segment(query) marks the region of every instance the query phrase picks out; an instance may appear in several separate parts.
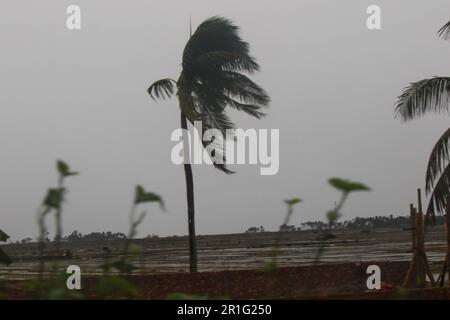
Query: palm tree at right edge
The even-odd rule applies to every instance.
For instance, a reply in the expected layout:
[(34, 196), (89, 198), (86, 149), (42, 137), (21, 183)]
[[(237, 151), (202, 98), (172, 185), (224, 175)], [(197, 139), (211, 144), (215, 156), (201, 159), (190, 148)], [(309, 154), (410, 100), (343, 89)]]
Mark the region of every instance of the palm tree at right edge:
[[(395, 109), (395, 113), (396, 117), (400, 117), (402, 121), (408, 121), (420, 117), (429, 112), (449, 112), (450, 100), (450, 77), (433, 77), (435, 78), (422, 80), (412, 83), (406, 88), (398, 99)], [(425, 182), (427, 195), (431, 196), (426, 210), (427, 218), (431, 217), (434, 221), (436, 212), (443, 213), (445, 211), (447, 200), (450, 195), (450, 128), (448, 128), (439, 139), (432, 150), (428, 163)], [(450, 21), (438, 31), (439, 35), (446, 40), (450, 40)]]

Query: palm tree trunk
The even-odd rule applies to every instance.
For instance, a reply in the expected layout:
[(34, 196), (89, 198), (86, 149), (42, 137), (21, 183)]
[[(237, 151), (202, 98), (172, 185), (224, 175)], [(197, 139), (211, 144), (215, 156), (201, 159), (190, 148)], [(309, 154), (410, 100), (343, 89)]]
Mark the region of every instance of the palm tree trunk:
[[(187, 157), (189, 153), (189, 141), (187, 141), (188, 137), (183, 135), (184, 143), (184, 167), (186, 184), (187, 196), (188, 218), (189, 242), (190, 272), (197, 272), (197, 252), (196, 247), (195, 224), (195, 218), (194, 195), (194, 190), (192, 169), (190, 161), (186, 161)], [(185, 116), (181, 110), (181, 127), (185, 133), (187, 131), (187, 120)]]

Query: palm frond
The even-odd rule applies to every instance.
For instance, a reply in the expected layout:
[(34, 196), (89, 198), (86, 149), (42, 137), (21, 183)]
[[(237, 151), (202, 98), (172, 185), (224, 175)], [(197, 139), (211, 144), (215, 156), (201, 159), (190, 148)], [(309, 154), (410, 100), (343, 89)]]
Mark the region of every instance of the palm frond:
[(401, 118), (404, 122), (421, 116), (428, 112), (448, 112), (450, 92), (450, 78), (446, 77), (433, 77), (435, 78), (422, 80), (411, 84), (406, 88), (404, 90), (402, 94), (398, 99), (395, 109), (395, 116)]
[[(222, 136), (216, 137), (215, 136), (213, 141), (205, 141), (202, 139), (203, 146), (208, 152), (212, 157), (211, 161), (213, 162), (214, 167), (222, 171), (227, 174), (232, 174), (236, 172), (227, 169), (227, 160), (224, 151), (224, 147), (227, 136), (223, 134)], [(212, 124), (207, 121), (202, 121), (202, 137), (208, 129), (216, 129)], [(216, 158), (221, 159), (219, 162), (215, 161)]]
[(173, 79), (165, 78), (167, 79), (162, 79), (153, 83), (148, 89), (147, 91), (151, 98), (155, 100), (158, 99), (163, 99), (170, 98), (173, 93), (174, 93), (175, 89), (176, 81), (172, 80)]
[(224, 153), (223, 152), (223, 145), (224, 141), (216, 141), (216, 140), (212, 142), (208, 142), (202, 141), (203, 146), (213, 157), (217, 157), (223, 159), (222, 163), (218, 163), (214, 161), (213, 160), (213, 164), (215, 168), (220, 170), (227, 174), (231, 174), (235, 173), (235, 172), (228, 169), (227, 165), (227, 161)]
[(193, 91), (200, 107), (199, 112), (204, 113), (208, 113), (207, 109), (211, 109), (214, 113), (221, 114), (225, 109), (227, 105), (237, 110), (246, 112), (246, 113), (259, 119), (266, 115), (260, 109), (267, 106), (270, 101), (270, 99), (266, 92), (260, 87), (244, 75), (234, 72), (223, 71), (210, 77), (206, 81), (207, 85), (200, 83), (194, 83)]
[(254, 58), (248, 55), (248, 53), (243, 54), (238, 52), (220, 51), (214, 51), (205, 53), (200, 56), (192, 62), (192, 70), (197, 74), (202, 74), (202, 73), (220, 70), (229, 71), (236, 71), (252, 73), (259, 70), (260, 68), (258, 64)]
[[(226, 165), (227, 160), (224, 151), (224, 147), (227, 136), (227, 129), (234, 129), (235, 126), (226, 113), (222, 111), (220, 106), (210, 107), (212, 106), (206, 107), (202, 105), (202, 100), (197, 97), (192, 97), (192, 100), (195, 106), (195, 109), (200, 111), (202, 126), (202, 137), (204, 136), (206, 131), (212, 129), (217, 129), (220, 133), (219, 137), (214, 137), (214, 141), (205, 141), (202, 139), (203, 146), (213, 158), (221, 159), (221, 161), (217, 162), (212, 159), (213, 165), (218, 169), (228, 174), (235, 173), (228, 169)], [(195, 121), (192, 121), (188, 118), (193, 125)]]
[(444, 39), (446, 40), (450, 40), (450, 21), (438, 30), (438, 35)]
[(223, 88), (225, 92), (229, 95), (233, 96), (245, 103), (257, 104), (262, 106), (266, 106), (270, 103), (270, 98), (264, 90), (246, 76), (242, 74), (235, 72), (223, 72)]
[(221, 135), (226, 136), (226, 131), (234, 129), (235, 127), (234, 123), (231, 120), (226, 113), (222, 112), (215, 112), (210, 109), (211, 108), (204, 108), (203, 111), (203, 116), (202, 123), (205, 124), (207, 128), (220, 130), (219, 131), (223, 134)]
[(178, 99), (180, 108), (183, 113), (190, 122), (193, 123), (196, 121), (202, 121), (202, 116), (200, 111), (194, 102), (195, 96), (194, 98), (189, 90), (184, 84), (184, 82), (180, 77), (179, 83), (181, 83), (178, 92)]
[(239, 111), (242, 111), (258, 119), (259, 119), (263, 118), (266, 114), (264, 112), (258, 111), (262, 108), (260, 105), (250, 104), (244, 104), (237, 101), (231, 98), (227, 98), (227, 104), (231, 107)]
[[(196, 107), (200, 112), (202, 124), (205, 129), (216, 129), (220, 131), (225, 138), (227, 130), (235, 128), (235, 125), (224, 111), (224, 104), (220, 101), (215, 100), (214, 97), (194, 97), (193, 100)], [(204, 104), (206, 101), (207, 105)]]
[(270, 101), (268, 94), (259, 86), (242, 73), (250, 74), (259, 70), (259, 66), (255, 59), (249, 54), (249, 44), (241, 39), (239, 32), (239, 28), (226, 18), (215, 16), (204, 21), (191, 36), (184, 49), (182, 60), (182, 72), (177, 82), (170, 79), (159, 80), (150, 86), (148, 92), (153, 99), (170, 97), (177, 90), (177, 94), (181, 111), (191, 123), (202, 121), (204, 131), (211, 129), (218, 129), (224, 138), (203, 145), (215, 154), (223, 157), (225, 163), (213, 163), (217, 168), (227, 173), (233, 173), (226, 168), (223, 152), (223, 145), (226, 138), (226, 131), (235, 127), (233, 123), (226, 113), (227, 106), (246, 113), (259, 119), (265, 115), (260, 109), (268, 105)]
[(248, 55), (249, 50), (249, 46), (247, 42), (243, 41), (239, 35), (239, 28), (226, 18), (215, 16), (204, 21), (197, 29), (188, 42), (183, 53), (183, 69), (188, 72), (194, 61), (205, 53), (214, 52), (228, 52), (239, 53), (243, 55)]
[(450, 195), (450, 165), (447, 166), (442, 173), (436, 184), (432, 193), (430, 197), (426, 212), (428, 216), (434, 217), (436, 213), (443, 213), (445, 212), (447, 200)]
[(450, 160), (450, 127), (444, 133), (438, 140), (433, 149), (430, 156), (428, 163), (426, 175), (426, 193), (429, 194), (432, 190), (434, 183), (439, 177), (443, 170)]

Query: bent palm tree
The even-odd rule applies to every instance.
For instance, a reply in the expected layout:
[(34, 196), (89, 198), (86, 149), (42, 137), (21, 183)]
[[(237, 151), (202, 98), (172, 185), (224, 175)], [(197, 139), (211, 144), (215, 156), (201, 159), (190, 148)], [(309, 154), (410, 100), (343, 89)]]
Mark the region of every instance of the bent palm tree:
[[(434, 77), (434, 78), (422, 80), (411, 84), (406, 88), (398, 99), (395, 109), (395, 116), (400, 117), (402, 121), (408, 121), (420, 117), (429, 112), (435, 112), (440, 113), (449, 111), (450, 93), (450, 77)], [(449, 127), (439, 139), (432, 150), (428, 163), (425, 182), (427, 195), (431, 196), (426, 210), (427, 218), (431, 217), (434, 222), (436, 212), (441, 213), (445, 211), (447, 199), (450, 195), (450, 129)], [(450, 21), (438, 31), (439, 36), (450, 41)]]
[[(187, 131), (187, 120), (192, 123), (196, 121), (202, 121), (202, 134), (209, 129), (218, 129), (225, 138), (227, 129), (231, 129), (235, 126), (225, 112), (226, 107), (230, 107), (260, 119), (264, 114), (260, 109), (269, 104), (269, 97), (264, 90), (248, 78), (244, 73), (250, 74), (259, 70), (259, 66), (253, 57), (249, 56), (249, 45), (241, 39), (238, 33), (239, 28), (226, 19), (218, 16), (205, 20), (191, 36), (184, 49), (182, 60), (182, 71), (177, 81), (168, 78), (157, 81), (149, 87), (148, 92), (153, 99), (166, 99), (176, 93), (181, 111), (181, 128)], [(192, 171), (191, 164), (184, 158), (184, 166), (187, 191), (190, 262), (190, 272), (197, 272), (197, 261), (195, 235), (194, 208), (194, 193)], [(219, 140), (208, 143), (203, 142), (204, 148), (212, 149), (210, 154), (223, 159), (223, 140)], [(218, 162), (213, 160), (214, 167), (228, 174), (232, 173), (226, 166), (226, 161)], [(185, 148), (188, 142), (184, 135)], [(185, 149), (184, 154), (189, 154)]]

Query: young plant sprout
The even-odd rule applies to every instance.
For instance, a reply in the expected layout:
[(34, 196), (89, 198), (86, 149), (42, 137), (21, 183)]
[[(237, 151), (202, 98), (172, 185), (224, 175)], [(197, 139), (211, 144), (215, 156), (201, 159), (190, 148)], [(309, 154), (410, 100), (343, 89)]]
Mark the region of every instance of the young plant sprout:
[(293, 213), (293, 207), (297, 204), (303, 201), (299, 198), (294, 198), (290, 199), (283, 200), (287, 207), (287, 212), (284, 219), (283, 223), (280, 228), (275, 239), (275, 243), (274, 248), (272, 253), (272, 257), (271, 261), (266, 263), (263, 270), (268, 273), (269, 279), (268, 288), (269, 288), (268, 292), (272, 292), (274, 290), (275, 282), (275, 272), (277, 268), (277, 259), (283, 234), (283, 227), (288, 225)]
[[(164, 213), (165, 207), (163, 199), (155, 193), (151, 192), (147, 192), (142, 186), (138, 185), (135, 189), (135, 195), (133, 203), (131, 208), (129, 217), (130, 223), (130, 228), (129, 233), (124, 245), (124, 255), (126, 256), (130, 253), (131, 243), (132, 239), (136, 236), (138, 227), (144, 219), (147, 213), (146, 211), (141, 212), (139, 216), (136, 219), (136, 212), (139, 206), (143, 204), (153, 202), (157, 202)], [(131, 264), (126, 261), (125, 257), (116, 260), (111, 262), (104, 263), (101, 267), (105, 272), (109, 272), (113, 268), (117, 270), (121, 273), (130, 273), (138, 268)]]
[(286, 226), (288, 225), (290, 220), (293, 213), (293, 207), (297, 204), (302, 202), (303, 201), (299, 198), (291, 198), (293, 199), (288, 199), (284, 200), (284, 202), (287, 206), (287, 211), (286, 215), (275, 240), (275, 245), (272, 256), (272, 260), (271, 262), (267, 264), (265, 268), (270, 271), (273, 271), (276, 267), (277, 258), (282, 237), (283, 233), (282, 232), (282, 227)]
[[(363, 184), (364, 183), (355, 182), (348, 180), (334, 177), (329, 179), (328, 181), (331, 186), (341, 192), (341, 196), (339, 201), (335, 208), (327, 212), (326, 216), (328, 221), (329, 229), (338, 221), (342, 214), (341, 211), (350, 193), (364, 191), (370, 191), (370, 188)], [(319, 263), (325, 249), (324, 243), (328, 238), (327, 236), (323, 236), (319, 239), (321, 244), (317, 253), (314, 263), (315, 265)]]
[(64, 179), (70, 176), (78, 175), (78, 172), (72, 172), (69, 167), (65, 162), (58, 160), (56, 165), (58, 173), (58, 179), (57, 188), (49, 188), (38, 211), (37, 219), (39, 231), (38, 242), (38, 250), (40, 259), (38, 277), (38, 297), (40, 294), (40, 283), (42, 283), (43, 275), (45, 267), (44, 261), (45, 241), (46, 241), (47, 229), (45, 223), (46, 216), (53, 211), (55, 215), (56, 233), (55, 237), (56, 251), (58, 251), (62, 235), (62, 205), (65, 199), (66, 190), (64, 186)]
[(61, 196), (60, 201), (55, 209), (56, 231), (55, 240), (59, 242), (62, 238), (62, 217), (61, 219), (62, 211), (62, 204), (64, 200), (64, 195), (65, 191), (64, 184), (65, 178), (72, 176), (78, 175), (80, 173), (71, 171), (69, 167), (64, 161), (58, 160), (57, 163), (57, 170), (59, 175), (58, 178), (58, 190), (60, 190), (60, 194)]
[(38, 214), (39, 236), (39, 242), (43, 242), (45, 236), (47, 231), (45, 225), (44, 221), (46, 215), (52, 211), (56, 212), (55, 213), (55, 221), (56, 227), (55, 240), (58, 244), (62, 238), (62, 205), (65, 199), (66, 190), (64, 186), (64, 182), (66, 177), (78, 175), (80, 173), (71, 171), (69, 167), (64, 161), (58, 160), (56, 165), (58, 173), (58, 177), (57, 188), (52, 188), (48, 189), (47, 193), (39, 210)]
[(137, 227), (141, 224), (147, 213), (146, 211), (141, 212), (139, 216), (136, 219), (136, 212), (139, 205), (144, 203), (157, 202), (164, 213), (166, 211), (163, 199), (155, 193), (151, 192), (147, 192), (142, 186), (138, 185), (135, 189), (135, 196), (133, 204), (130, 211), (130, 228), (128, 236), (126, 243), (125, 253), (128, 253), (130, 242), (137, 234)]

